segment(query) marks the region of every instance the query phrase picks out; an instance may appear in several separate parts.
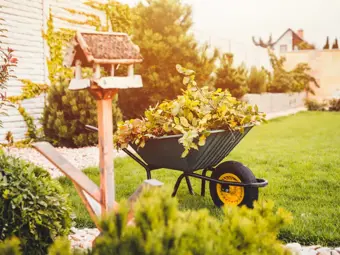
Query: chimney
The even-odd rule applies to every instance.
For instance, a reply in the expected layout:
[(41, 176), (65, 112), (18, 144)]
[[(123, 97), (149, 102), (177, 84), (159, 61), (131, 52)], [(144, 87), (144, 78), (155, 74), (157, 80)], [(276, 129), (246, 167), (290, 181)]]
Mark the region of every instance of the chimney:
[(299, 29), (298, 31), (297, 29), (297, 35), (302, 39), (304, 39), (304, 30), (303, 29)]

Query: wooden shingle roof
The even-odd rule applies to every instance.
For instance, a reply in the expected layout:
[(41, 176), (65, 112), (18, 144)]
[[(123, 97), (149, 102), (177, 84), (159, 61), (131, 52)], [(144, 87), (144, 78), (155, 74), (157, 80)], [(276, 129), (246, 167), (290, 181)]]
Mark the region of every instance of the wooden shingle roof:
[(114, 32), (77, 32), (71, 47), (65, 57), (65, 65), (70, 66), (74, 66), (76, 60), (81, 60), (83, 66), (91, 66), (95, 63), (100, 64), (129, 64), (140, 63), (143, 59), (140, 53), (139, 47), (132, 42), (127, 34)]

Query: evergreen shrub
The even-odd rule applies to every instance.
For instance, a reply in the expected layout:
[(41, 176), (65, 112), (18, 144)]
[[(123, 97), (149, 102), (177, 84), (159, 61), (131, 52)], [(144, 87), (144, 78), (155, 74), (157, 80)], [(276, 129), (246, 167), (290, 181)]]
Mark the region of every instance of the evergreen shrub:
[(72, 222), (71, 217), (71, 207), (67, 200), (67, 196), (62, 192), (62, 189), (58, 182), (52, 179), (47, 171), (39, 167), (16, 158), (7, 156), (3, 154), (0, 157), (0, 240), (4, 240), (13, 236), (19, 237), (21, 243), (21, 247), (23, 254), (32, 254), (37, 255), (42, 254), (46, 254), (48, 248), (53, 242), (57, 236), (63, 236), (68, 234)]
[(221, 220), (211, 216), (206, 208), (196, 211), (187, 211), (183, 212), (179, 210), (176, 198), (171, 198), (167, 192), (156, 190), (149, 190), (143, 194), (135, 208), (134, 226), (127, 226), (128, 211), (127, 206), (121, 205), (119, 213), (110, 215), (101, 222), (102, 235), (96, 239), (93, 254), (97, 255), (102, 254), (184, 254), (208, 255), (225, 254), (231, 255), (236, 254), (250, 254), (254, 255), (275, 254), (290, 254), (276, 238), (281, 227), (291, 220), (291, 215), (282, 209), (275, 210), (272, 202), (256, 202), (253, 210), (245, 207), (223, 207), (224, 215)]
[[(85, 125), (90, 125), (97, 126), (97, 114), (96, 101), (93, 97), (87, 90), (73, 91), (68, 90), (69, 82), (65, 81), (51, 86), (48, 93), (47, 103), (44, 109), (43, 118), (43, 127), (46, 138), (56, 146), (75, 147), (82, 147), (94, 145), (98, 143), (98, 137), (97, 133), (90, 132), (85, 129)], [(122, 117), (121, 112), (117, 106), (117, 96), (113, 101), (113, 119), (114, 133), (117, 126), (117, 122), (121, 120)]]

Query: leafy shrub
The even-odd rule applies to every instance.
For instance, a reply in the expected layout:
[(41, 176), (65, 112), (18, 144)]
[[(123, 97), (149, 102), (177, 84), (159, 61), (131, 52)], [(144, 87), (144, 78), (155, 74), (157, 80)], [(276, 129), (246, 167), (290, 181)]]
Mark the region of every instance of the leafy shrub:
[(134, 226), (127, 226), (128, 211), (127, 206), (121, 204), (118, 214), (110, 215), (101, 222), (102, 234), (96, 239), (92, 254), (96, 255), (103, 254), (193, 254), (200, 255), (227, 254), (231, 255), (236, 254), (290, 254), (277, 239), (277, 235), (281, 227), (291, 221), (291, 215), (282, 209), (275, 210), (272, 202), (257, 202), (252, 210), (245, 207), (223, 207), (224, 217), (220, 220), (210, 215), (207, 209), (203, 209), (196, 211), (179, 211), (176, 198), (171, 198), (167, 192), (156, 190), (150, 190), (144, 193), (134, 209), (135, 213)]
[(288, 71), (285, 69), (284, 64), (287, 58), (283, 57), (278, 58), (275, 53), (268, 49), (268, 53), (270, 58), (270, 61), (273, 71), (269, 78), (268, 92), (277, 93), (300, 92), (305, 91), (310, 93), (315, 95), (315, 93), (311, 84), (318, 88), (320, 87), (315, 78), (308, 73), (311, 69), (307, 63), (300, 63), (295, 66), (292, 70)]
[(209, 130), (219, 129), (230, 130), (239, 130), (242, 132), (245, 125), (249, 124), (253, 125), (264, 120), (265, 115), (259, 112), (257, 106), (253, 107), (231, 96), (227, 90), (223, 91), (220, 89), (210, 91), (208, 87), (198, 88), (194, 80), (196, 72), (182, 68), (178, 64), (177, 68), (179, 72), (185, 75), (183, 82), (187, 87), (183, 94), (171, 101), (165, 101), (153, 108), (151, 108), (145, 112), (145, 118), (129, 120), (119, 124), (117, 133), (114, 137), (114, 141), (117, 147), (125, 147), (131, 142), (143, 147), (148, 139), (153, 136), (159, 136), (177, 134), (184, 134), (178, 141), (183, 145), (184, 149), (182, 156), (185, 157), (192, 148), (198, 150), (198, 146), (203, 146), (207, 137), (210, 135)]
[[(87, 90), (73, 91), (68, 90), (69, 83), (65, 81), (65, 82), (54, 85), (51, 86), (48, 93), (47, 104), (44, 109), (43, 118), (43, 127), (46, 138), (50, 140), (54, 144), (59, 146), (74, 147), (80, 147), (94, 145), (98, 143), (98, 137), (96, 133), (88, 132), (85, 128), (86, 124), (97, 126), (97, 114), (96, 101)], [(120, 110), (116, 105), (116, 98), (112, 103), (113, 109), (113, 118), (114, 130), (115, 132), (117, 123), (122, 117)]]
[(57, 181), (52, 179), (47, 171), (34, 165), (18, 159), (0, 154), (0, 240), (4, 240), (9, 237), (16, 236), (20, 239), (22, 249), (24, 254), (46, 254), (48, 246), (53, 242), (57, 236), (62, 236), (68, 234), (71, 224), (71, 208), (66, 197)]
[(223, 89), (223, 90), (228, 89), (232, 96), (237, 97), (235, 98), (240, 98), (248, 92), (247, 79), (247, 70), (245, 66), (241, 64), (238, 68), (233, 66), (233, 54), (224, 54), (221, 60), (221, 67), (217, 69), (215, 87)]
[(329, 111), (340, 111), (340, 99), (331, 99), (329, 102)]
[(267, 91), (267, 81), (268, 83), (267, 77), (268, 75), (265, 69), (263, 68), (259, 70), (254, 66), (253, 66), (250, 71), (250, 73), (247, 82), (249, 90), (249, 93), (254, 93), (259, 94), (263, 93)]
[(0, 242), (0, 254), (3, 255), (18, 255), (22, 254), (20, 248), (20, 243), (19, 239), (14, 237), (15, 238), (7, 239), (4, 241)]
[(309, 111), (322, 111), (326, 109), (327, 104), (323, 102), (324, 103), (321, 103), (314, 99), (306, 99), (305, 101), (305, 105)]

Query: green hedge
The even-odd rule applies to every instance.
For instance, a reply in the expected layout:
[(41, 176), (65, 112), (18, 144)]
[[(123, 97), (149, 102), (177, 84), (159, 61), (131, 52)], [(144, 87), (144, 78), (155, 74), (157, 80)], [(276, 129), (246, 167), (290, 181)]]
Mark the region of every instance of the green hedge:
[(37, 255), (46, 253), (49, 246), (59, 236), (67, 235), (71, 226), (71, 208), (66, 196), (63, 192), (58, 182), (52, 179), (47, 171), (34, 165), (13, 157), (5, 156), (3, 153), (0, 158), (0, 240), (4, 240), (13, 236), (19, 237), (21, 243), (21, 247), (24, 254), (32, 254)]

